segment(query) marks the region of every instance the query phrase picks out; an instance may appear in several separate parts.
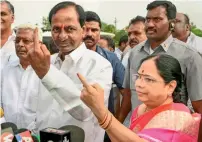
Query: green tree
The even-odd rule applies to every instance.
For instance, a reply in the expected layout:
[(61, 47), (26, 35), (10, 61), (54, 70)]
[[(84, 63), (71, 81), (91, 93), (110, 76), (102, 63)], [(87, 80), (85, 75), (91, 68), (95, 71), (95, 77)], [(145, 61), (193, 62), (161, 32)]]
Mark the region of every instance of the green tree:
[(122, 29), (124, 30), (118, 30), (115, 35), (114, 40), (117, 47), (118, 45), (118, 43), (121, 37), (125, 35), (127, 35), (127, 34), (126, 30)]
[(108, 26), (107, 24), (103, 30), (105, 32), (112, 33), (116, 33), (116, 29), (114, 25), (110, 24)]
[(42, 20), (43, 27), (42, 28), (43, 31), (51, 31), (51, 27), (49, 22), (48, 17), (43, 17)]
[(106, 29), (107, 23), (103, 22), (101, 22), (102, 26), (101, 27), (101, 31), (105, 32), (104, 31), (105, 27)]
[(191, 32), (198, 36), (202, 37), (202, 30), (196, 27), (196, 26), (192, 21), (191, 23)]
[(197, 28), (193, 29), (192, 28), (192, 32), (196, 35), (202, 37), (202, 30)]

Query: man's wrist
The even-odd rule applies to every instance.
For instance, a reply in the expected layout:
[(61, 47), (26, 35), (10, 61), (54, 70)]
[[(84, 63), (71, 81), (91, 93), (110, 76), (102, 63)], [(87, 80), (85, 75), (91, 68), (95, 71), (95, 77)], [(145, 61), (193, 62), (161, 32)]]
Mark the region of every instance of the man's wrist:
[(40, 79), (43, 79), (44, 77), (48, 72), (50, 68), (50, 66), (48, 69), (40, 71), (37, 71), (36, 73)]

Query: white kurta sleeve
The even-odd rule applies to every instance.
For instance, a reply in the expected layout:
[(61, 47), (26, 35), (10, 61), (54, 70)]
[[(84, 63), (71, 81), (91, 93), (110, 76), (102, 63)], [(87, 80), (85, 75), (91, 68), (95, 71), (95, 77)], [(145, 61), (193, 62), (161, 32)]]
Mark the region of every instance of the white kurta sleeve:
[[(47, 88), (49, 92), (59, 104), (63, 107), (64, 111), (66, 111), (76, 119), (82, 121), (87, 121), (92, 118), (93, 115), (90, 109), (80, 100), (81, 90), (83, 88), (79, 88), (71, 78), (67, 75), (61, 71), (60, 71), (52, 65), (51, 66), (47, 74), (43, 77), (42, 81), (43, 85)], [(112, 80), (112, 68), (111, 66), (107, 66), (90, 75), (86, 77), (91, 79), (86, 79), (92, 83), (97, 83), (101, 85), (105, 90), (105, 103), (107, 106), (108, 102), (109, 92), (110, 92)]]

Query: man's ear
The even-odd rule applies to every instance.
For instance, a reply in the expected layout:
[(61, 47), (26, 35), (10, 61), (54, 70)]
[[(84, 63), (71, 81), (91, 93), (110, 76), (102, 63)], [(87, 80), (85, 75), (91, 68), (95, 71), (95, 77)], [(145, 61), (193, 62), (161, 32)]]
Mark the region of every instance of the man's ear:
[(190, 24), (186, 24), (186, 31), (191, 31), (191, 25)]
[(84, 25), (81, 30), (82, 30), (82, 38), (84, 38), (86, 33), (85, 26), (86, 25)]
[(12, 23), (14, 23), (15, 17), (13, 13), (11, 19), (12, 17)]

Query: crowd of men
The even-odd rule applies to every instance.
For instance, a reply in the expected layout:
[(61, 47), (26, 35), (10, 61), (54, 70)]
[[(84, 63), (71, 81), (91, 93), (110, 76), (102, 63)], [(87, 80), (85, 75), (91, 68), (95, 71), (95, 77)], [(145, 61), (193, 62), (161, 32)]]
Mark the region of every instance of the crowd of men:
[(128, 34), (121, 37), (116, 48), (112, 38), (108, 36), (101, 36), (100, 33), (102, 25), (99, 15), (92, 11), (86, 11), (79, 5), (73, 2), (68, 1), (60, 2), (51, 9), (49, 15), (49, 20), (51, 27), (52, 39), (59, 52), (52, 55), (42, 40), (42, 31), (37, 26), (29, 24), (23, 24), (18, 26), (15, 33), (11, 28), (15, 15), (14, 6), (8, 1), (1, 1), (1, 46), (0, 50), (1, 60), (1, 107), (3, 108), (5, 121), (14, 123), (20, 128), (26, 128), (30, 130), (34, 133), (38, 133), (42, 129), (48, 127), (58, 128), (65, 125), (76, 125), (82, 128), (85, 132), (85, 142), (97, 142), (110, 141), (107, 135), (104, 136), (104, 130), (100, 128), (98, 122), (90, 110), (80, 99), (81, 91), (83, 87), (76, 74), (81, 73), (91, 83), (98, 83), (105, 89), (105, 104), (108, 108), (119, 121), (127, 126), (129, 126), (130, 112), (136, 108), (140, 103), (137, 98), (133, 80), (133, 74), (137, 73), (140, 60), (149, 55), (165, 53), (171, 55), (179, 60), (186, 83), (189, 101), (189, 108), (196, 112), (202, 113), (202, 89), (201, 85), (202, 79), (202, 38), (197, 36), (191, 32), (190, 19), (185, 13), (178, 13), (175, 5), (168, 1), (157, 1), (147, 6), (147, 17), (137, 16), (129, 21), (127, 32)]

